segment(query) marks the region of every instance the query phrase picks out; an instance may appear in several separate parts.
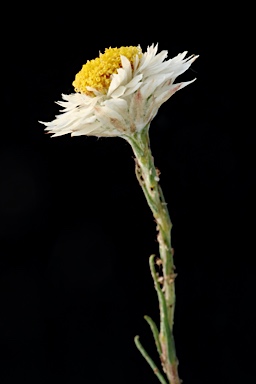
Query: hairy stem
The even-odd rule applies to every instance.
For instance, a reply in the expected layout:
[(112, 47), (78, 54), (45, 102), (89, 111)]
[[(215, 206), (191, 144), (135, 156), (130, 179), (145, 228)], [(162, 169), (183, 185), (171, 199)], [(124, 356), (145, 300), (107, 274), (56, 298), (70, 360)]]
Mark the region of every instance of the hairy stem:
[(143, 191), (148, 204), (152, 212), (157, 225), (157, 238), (159, 246), (160, 261), (161, 271), (162, 275), (156, 274), (152, 256), (150, 263), (151, 271), (155, 284), (158, 295), (160, 311), (160, 330), (159, 339), (162, 352), (160, 356), (164, 372), (165, 372), (170, 384), (180, 384), (177, 369), (178, 363), (176, 355), (173, 334), (173, 330), (175, 303), (175, 288), (174, 281), (176, 276), (173, 258), (173, 250), (171, 244), (171, 233), (172, 225), (167, 207), (162, 190), (159, 184), (159, 173), (155, 166), (153, 157), (151, 152), (149, 136), (149, 124), (144, 129), (139, 132), (135, 132), (132, 137), (127, 137), (127, 141), (131, 144), (135, 157), (135, 172), (139, 183)]

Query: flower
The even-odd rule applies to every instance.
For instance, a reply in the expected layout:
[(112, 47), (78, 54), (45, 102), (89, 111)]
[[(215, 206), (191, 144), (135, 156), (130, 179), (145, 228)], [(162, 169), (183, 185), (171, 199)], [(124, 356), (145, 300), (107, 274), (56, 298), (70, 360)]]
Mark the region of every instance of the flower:
[(198, 56), (192, 55), (186, 58), (187, 50), (166, 61), (168, 53), (165, 49), (157, 54), (158, 45), (151, 44), (143, 54), (140, 45), (117, 48), (108, 48), (95, 59), (87, 62), (76, 76), (73, 84), (75, 92), (71, 94), (62, 94), (62, 100), (56, 103), (63, 108), (52, 122), (39, 122), (46, 126), (45, 130), (53, 136), (59, 136), (71, 133), (71, 136), (90, 135), (99, 137), (103, 136), (108, 137), (119, 136), (125, 138), (130, 137), (133, 133), (141, 131), (145, 126), (149, 124), (157, 113), (160, 106), (166, 101), (177, 91), (183, 88), (195, 80), (178, 83), (174, 83), (175, 79), (189, 68), (192, 63)]

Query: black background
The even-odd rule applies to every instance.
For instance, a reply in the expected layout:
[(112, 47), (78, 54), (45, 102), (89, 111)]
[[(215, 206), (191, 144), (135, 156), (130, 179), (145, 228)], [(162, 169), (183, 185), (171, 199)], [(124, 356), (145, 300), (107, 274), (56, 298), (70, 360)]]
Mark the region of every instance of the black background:
[(84, 62), (96, 57), (108, 47), (140, 44), (144, 50), (153, 43), (159, 43), (159, 50), (167, 49), (170, 57), (186, 50), (201, 56), (179, 80), (187, 80), (197, 77), (197, 81), (176, 94), (161, 107), (150, 128), (151, 145), (156, 165), (161, 170), (161, 182), (173, 224), (172, 239), (178, 276), (176, 280), (177, 301), (174, 328), (180, 375), (185, 384), (250, 383), (254, 381), (255, 299), (255, 216), (254, 199), (256, 190), (255, 169), (255, 126), (246, 122), (246, 113), (241, 111), (244, 95), (238, 91), (244, 60), (240, 28), (241, 14), (233, 8), (226, 14), (212, 6), (182, 5), (178, 10), (159, 3), (138, 9), (136, 4), (102, 4), (89, 5), (78, 3), (67, 5), (14, 9), (19, 18), (15, 21), (10, 10), (5, 13), (10, 26), (2, 43), (3, 58), (2, 91), (4, 98), (0, 143), (0, 371), (2, 384), (25, 382), (29, 384), (61, 383), (65, 384), (98, 383), (158, 383), (156, 378), (135, 347), (133, 339), (136, 334), (153, 357), (157, 360), (152, 336), (143, 316), (148, 314), (158, 323), (158, 304), (148, 266), (149, 255), (157, 252), (155, 223), (135, 177), (132, 150), (121, 138), (69, 137), (50, 138), (38, 120), (49, 121), (60, 111), (54, 102), (61, 99), (61, 93), (73, 93), (72, 81)]

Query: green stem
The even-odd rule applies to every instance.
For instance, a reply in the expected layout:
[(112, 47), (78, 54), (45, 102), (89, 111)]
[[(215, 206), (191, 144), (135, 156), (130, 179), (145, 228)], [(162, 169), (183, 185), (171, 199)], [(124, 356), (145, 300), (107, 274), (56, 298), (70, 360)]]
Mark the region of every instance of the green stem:
[(135, 170), (137, 178), (146, 198), (148, 204), (152, 212), (157, 224), (158, 235), (157, 239), (159, 244), (159, 251), (162, 262), (163, 272), (163, 289), (165, 293), (169, 323), (172, 331), (173, 326), (175, 299), (174, 278), (175, 278), (173, 258), (173, 253), (171, 245), (171, 233), (172, 225), (167, 207), (162, 190), (159, 184), (159, 177), (158, 172), (154, 164), (154, 160), (151, 151), (148, 131), (150, 126), (146, 126), (141, 132), (137, 132), (131, 137), (127, 138), (131, 145), (135, 156), (136, 167)]
[(147, 322), (149, 325), (153, 335), (155, 342), (157, 350), (157, 351), (160, 357), (162, 354), (162, 349), (161, 344), (159, 340), (159, 332), (155, 323), (149, 316), (144, 316), (144, 318)]
[(139, 340), (139, 336), (136, 336), (134, 340), (136, 346), (140, 352), (152, 369), (155, 374), (159, 380), (161, 384), (167, 384), (166, 380), (165, 379), (162, 375), (154, 362), (148, 354), (142, 345)]
[(155, 256), (151, 255), (149, 260), (150, 268), (155, 288), (157, 292), (160, 309), (160, 321), (161, 325), (160, 332), (160, 336), (161, 352), (160, 357), (162, 362), (168, 361), (173, 364), (176, 360), (176, 354), (174, 341), (172, 333), (168, 321), (168, 315), (165, 297), (161, 289), (160, 285), (158, 281), (158, 277), (156, 273), (154, 260)]
[(155, 287), (157, 291), (160, 309), (160, 316), (161, 324), (159, 337), (162, 351), (161, 359), (164, 370), (171, 384), (180, 384), (177, 370), (178, 362), (176, 356), (173, 334), (173, 330), (175, 303), (175, 288), (174, 283), (175, 277), (173, 257), (173, 252), (171, 244), (171, 233), (172, 225), (167, 207), (162, 190), (159, 184), (159, 173), (154, 164), (154, 160), (151, 152), (149, 136), (149, 124), (144, 129), (139, 132), (135, 132), (132, 137), (126, 137), (127, 141), (131, 144), (135, 157), (135, 172), (139, 183), (143, 191), (148, 204), (152, 212), (157, 225), (159, 250), (160, 258), (162, 269), (162, 289), (158, 281), (158, 277), (152, 264), (154, 264), (152, 256), (150, 262), (151, 272), (155, 283)]

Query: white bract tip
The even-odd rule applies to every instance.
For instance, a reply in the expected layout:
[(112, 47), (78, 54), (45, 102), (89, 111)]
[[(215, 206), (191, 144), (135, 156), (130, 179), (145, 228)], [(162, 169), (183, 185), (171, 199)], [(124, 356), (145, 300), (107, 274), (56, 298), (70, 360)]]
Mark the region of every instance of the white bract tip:
[(192, 83), (195, 79), (189, 81), (178, 83), (174, 83), (177, 77), (184, 73), (198, 57), (198, 55), (193, 55), (186, 58), (187, 50), (166, 61), (168, 54), (166, 50), (157, 53), (158, 45), (152, 44), (140, 57), (136, 55), (132, 63), (125, 55), (120, 55), (121, 66), (117, 71), (111, 75), (111, 81), (107, 92), (102, 92), (92, 87), (87, 86), (87, 90), (92, 94), (88, 95), (76, 92), (68, 95), (62, 93), (62, 100), (56, 103), (63, 108), (53, 121), (49, 122), (39, 121), (47, 127), (44, 129), (54, 137), (69, 134), (72, 136), (81, 136), (79, 135), (112, 137), (113, 136), (128, 137), (139, 131), (149, 124), (157, 113), (160, 106), (172, 96), (177, 91)]

